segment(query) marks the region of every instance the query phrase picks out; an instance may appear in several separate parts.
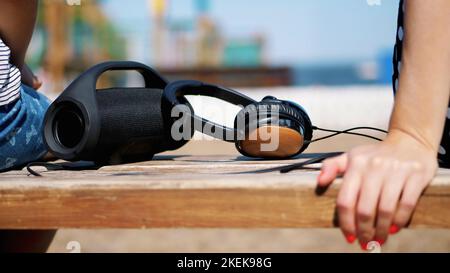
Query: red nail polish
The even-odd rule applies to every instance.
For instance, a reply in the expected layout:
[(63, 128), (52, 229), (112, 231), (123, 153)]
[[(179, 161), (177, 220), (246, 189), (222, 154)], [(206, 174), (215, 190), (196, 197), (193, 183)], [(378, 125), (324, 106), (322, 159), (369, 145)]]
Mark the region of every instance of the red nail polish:
[(360, 242), (360, 246), (362, 250), (367, 251), (368, 243), (369, 242)]
[(376, 239), (375, 237), (374, 241), (375, 241), (381, 246), (387, 241), (380, 239)]
[(348, 234), (350, 235), (346, 235), (345, 237), (348, 243), (350, 244), (354, 243), (355, 239), (356, 241), (356, 236), (352, 234)]
[(400, 229), (397, 225), (394, 224), (390, 227), (389, 232), (390, 234), (394, 234), (398, 233)]

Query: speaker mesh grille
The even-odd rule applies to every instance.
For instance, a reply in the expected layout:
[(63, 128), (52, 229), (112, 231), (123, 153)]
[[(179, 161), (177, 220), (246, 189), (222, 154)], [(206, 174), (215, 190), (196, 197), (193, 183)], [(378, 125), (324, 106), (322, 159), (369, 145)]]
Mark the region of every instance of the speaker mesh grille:
[[(126, 148), (128, 153), (134, 154), (149, 153), (153, 154), (160, 151), (164, 148), (157, 144), (163, 141), (164, 131), (164, 126), (161, 111), (161, 102), (162, 90), (158, 89), (138, 88), (111, 88), (97, 91), (96, 95), (101, 119), (100, 142), (98, 144), (101, 150), (111, 153), (117, 152), (118, 150)], [(134, 147), (135, 151), (130, 150), (130, 146)]]

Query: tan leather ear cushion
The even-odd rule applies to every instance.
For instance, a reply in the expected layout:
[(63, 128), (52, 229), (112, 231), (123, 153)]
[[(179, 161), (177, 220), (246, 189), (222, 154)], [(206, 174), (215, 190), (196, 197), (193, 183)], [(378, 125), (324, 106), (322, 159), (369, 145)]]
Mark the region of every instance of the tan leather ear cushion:
[[(270, 158), (284, 158), (292, 156), (299, 152), (303, 145), (304, 139), (302, 135), (297, 131), (286, 127), (270, 126), (262, 126), (252, 132), (250, 132), (247, 139), (240, 141), (240, 146), (242, 150), (250, 156)], [(278, 135), (278, 142), (276, 139), (276, 135)]]

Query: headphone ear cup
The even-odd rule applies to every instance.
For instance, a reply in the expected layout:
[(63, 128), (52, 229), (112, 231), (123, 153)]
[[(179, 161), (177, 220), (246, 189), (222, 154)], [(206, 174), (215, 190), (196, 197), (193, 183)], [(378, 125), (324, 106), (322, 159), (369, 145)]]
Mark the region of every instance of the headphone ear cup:
[(305, 132), (303, 115), (296, 108), (281, 101), (277, 101), (265, 101), (247, 106), (238, 113), (235, 120), (235, 127), (237, 130), (238, 138), (235, 143), (236, 147), (240, 153), (249, 157), (270, 158), (275, 158), (279, 159), (288, 158), (296, 155), (304, 150)]
[(300, 124), (301, 125), (302, 133), (304, 140), (304, 144), (301, 149), (299, 153), (301, 153), (305, 150), (306, 150), (309, 145), (309, 144), (312, 139), (313, 130), (312, 127), (312, 123), (308, 115), (304, 109), (300, 106), (297, 104), (293, 103), (289, 101), (284, 101), (281, 105), (282, 108), (292, 114)]

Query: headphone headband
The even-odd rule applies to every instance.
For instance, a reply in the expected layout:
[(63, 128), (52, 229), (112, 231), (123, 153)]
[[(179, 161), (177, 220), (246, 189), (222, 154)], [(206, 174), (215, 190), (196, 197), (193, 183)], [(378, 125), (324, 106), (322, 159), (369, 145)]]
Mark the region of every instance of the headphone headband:
[[(258, 102), (234, 90), (215, 85), (207, 84), (199, 81), (185, 80), (172, 82), (167, 85), (163, 94), (163, 100), (170, 105), (170, 110), (179, 105), (183, 105), (185, 104), (182, 99), (185, 95), (199, 95), (221, 99), (235, 105), (245, 106)], [(194, 124), (194, 129), (201, 132), (209, 135), (213, 137), (218, 137), (213, 133), (219, 131), (223, 132), (223, 140), (230, 142), (234, 142), (236, 135), (236, 130), (213, 122), (198, 116), (193, 113), (185, 113), (190, 115)], [(211, 131), (204, 131), (205, 126), (209, 127)], [(229, 139), (229, 136), (233, 136), (233, 139)]]
[(234, 90), (216, 85), (208, 84), (199, 81), (191, 80), (182, 80), (178, 81), (175, 81), (168, 84), (165, 89), (165, 98), (174, 105), (181, 104), (179, 98), (186, 95), (199, 95), (211, 97), (220, 99), (226, 101), (235, 105), (241, 105), (246, 106), (253, 103), (258, 102)]

